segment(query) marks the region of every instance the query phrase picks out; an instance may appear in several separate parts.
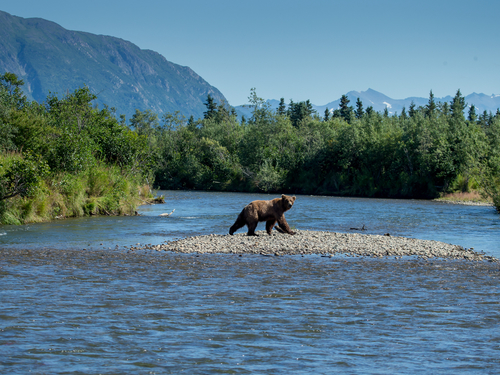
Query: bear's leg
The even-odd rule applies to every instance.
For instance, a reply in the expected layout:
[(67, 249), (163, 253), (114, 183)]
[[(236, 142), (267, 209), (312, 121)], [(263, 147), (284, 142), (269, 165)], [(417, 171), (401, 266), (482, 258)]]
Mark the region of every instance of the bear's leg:
[(251, 221), (247, 223), (248, 229), (248, 236), (258, 236), (255, 232), (256, 226), (257, 228), (258, 221)]
[(243, 213), (240, 213), (235, 222), (231, 227), (229, 231), (229, 234), (232, 235), (239, 229), (243, 227), (246, 223), (243, 217)]
[(272, 230), (274, 225), (276, 222), (276, 220), (275, 219), (271, 219), (266, 222), (266, 230), (269, 235), (271, 235)]
[(278, 219), (278, 224), (281, 229), (287, 233), (293, 235), (296, 233), (292, 231), (286, 221), (285, 217), (283, 215), (282, 217)]

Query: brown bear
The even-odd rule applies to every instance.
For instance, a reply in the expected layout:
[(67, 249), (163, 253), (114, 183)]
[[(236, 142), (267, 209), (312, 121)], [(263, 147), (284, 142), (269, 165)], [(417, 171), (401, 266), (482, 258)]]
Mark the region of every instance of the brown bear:
[(290, 209), (294, 203), (296, 198), (295, 196), (291, 197), (283, 194), (281, 198), (277, 198), (268, 201), (260, 200), (253, 201), (244, 208), (229, 231), (230, 236), (231, 235), (246, 224), (248, 228), (248, 236), (257, 236), (255, 232), (258, 222), (266, 221), (266, 231), (270, 236), (275, 222), (278, 222), (280, 228), (285, 232), (292, 235), (295, 234), (290, 228), (284, 216), (284, 212)]

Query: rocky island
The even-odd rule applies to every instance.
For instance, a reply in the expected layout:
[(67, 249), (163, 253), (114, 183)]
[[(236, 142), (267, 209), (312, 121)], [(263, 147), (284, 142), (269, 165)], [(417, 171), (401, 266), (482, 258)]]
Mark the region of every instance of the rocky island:
[(247, 236), (245, 232), (233, 235), (207, 235), (190, 237), (168, 242), (158, 245), (131, 246), (130, 251), (141, 250), (166, 251), (181, 253), (196, 253), (205, 254), (210, 253), (253, 254), (271, 256), (319, 254), (326, 256), (344, 255), (370, 257), (396, 257), (411, 256), (423, 259), (436, 258), (473, 260), (474, 261), (499, 261), (495, 258), (460, 246), (437, 241), (382, 235), (370, 235), (355, 233), (340, 233), (321, 231), (298, 230), (294, 236), (274, 232), (270, 237), (265, 231), (257, 231), (258, 236)]

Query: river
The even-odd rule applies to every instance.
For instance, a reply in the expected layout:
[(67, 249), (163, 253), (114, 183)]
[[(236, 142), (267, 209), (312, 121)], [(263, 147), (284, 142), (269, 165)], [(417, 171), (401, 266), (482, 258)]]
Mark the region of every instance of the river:
[[(196, 234), (226, 233), (245, 204), (254, 199), (269, 199), (275, 196), (253, 194), (165, 191), (166, 204), (140, 207), (138, 217), (93, 217), (22, 226), (0, 226), (0, 373), (18, 374), (157, 373), (235, 373), (287, 374), (292, 373), (410, 374), (421, 373), (500, 373), (500, 267), (498, 263), (436, 260), (351, 258), (347, 257), (295, 256), (278, 257), (183, 254), (127, 251), (124, 246), (161, 242)], [(454, 243), (500, 257), (500, 219), (492, 207), (462, 206), (423, 201), (298, 196), (295, 205), (286, 215), (291, 228), (351, 232), (364, 226), (367, 234), (389, 234)], [(173, 211), (169, 218), (157, 215)]]

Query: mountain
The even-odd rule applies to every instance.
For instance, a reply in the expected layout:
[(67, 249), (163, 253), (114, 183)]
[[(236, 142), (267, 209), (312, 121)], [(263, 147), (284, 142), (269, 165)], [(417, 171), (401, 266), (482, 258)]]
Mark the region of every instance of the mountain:
[[(350, 101), (349, 105), (355, 109), (358, 96), (363, 104), (365, 111), (368, 106), (372, 106), (375, 111), (379, 112), (383, 112), (387, 106), (390, 115), (396, 113), (400, 114), (404, 106), (407, 112), (412, 102), (418, 107), (425, 106), (428, 102), (428, 98), (416, 97), (411, 97), (404, 99), (393, 99), (383, 94), (372, 89), (360, 92), (356, 91), (351, 91), (346, 94)], [(473, 104), (475, 106), (477, 115), (481, 114), (485, 110), (494, 114), (500, 106), (500, 95), (489, 95), (473, 93), (464, 97), (469, 107)], [(340, 98), (325, 105), (313, 105), (313, 108), (322, 118), (327, 107), (331, 112), (339, 108)], [(238, 114), (243, 115), (248, 118), (251, 117), (251, 110), (242, 106), (236, 107)], [(435, 98), (435, 102), (446, 102), (450, 103), (455, 95), (453, 92), (453, 96), (448, 96), (441, 98)], [(267, 101), (273, 109), (278, 107), (280, 101), (273, 99)]]
[(0, 11), (0, 73), (13, 72), (26, 83), (24, 89), (28, 98), (43, 102), (49, 92), (56, 93), (61, 96), (85, 85), (98, 97), (97, 101), (102, 109), (103, 103), (116, 108), (118, 114), (125, 114), (129, 119), (136, 109), (144, 110), (149, 109), (159, 114), (178, 110), (188, 118), (192, 114), (195, 118), (202, 117), (206, 108), (204, 104), (209, 93), (219, 103), (225, 99), (221, 92), (207, 82), (188, 67), (178, 65), (168, 61), (157, 52), (142, 49), (130, 42), (114, 37), (67, 30), (55, 23), (39, 18), (22, 18)]
[[(400, 113), (404, 106), (407, 112), (412, 102), (418, 107), (425, 106), (428, 102), (429, 98), (415, 97), (410, 97), (403, 99), (393, 99), (383, 94), (372, 89), (360, 92), (356, 91), (352, 91), (346, 94), (351, 103), (348, 104), (355, 108), (358, 96), (363, 104), (364, 110), (369, 106), (373, 107), (375, 111), (383, 112), (387, 106), (389, 114)], [(472, 94), (465, 96), (465, 101), (469, 107), (473, 104), (476, 109), (476, 113), (480, 114), (484, 111), (495, 113), (500, 106), (500, 95), (489, 95), (472, 93)], [(321, 115), (327, 107), (331, 110), (338, 109), (340, 102), (340, 98), (323, 106), (317, 106), (317, 109)], [(455, 91), (452, 96), (450, 95), (440, 98), (434, 98), (436, 103), (451, 102), (456, 93)]]

